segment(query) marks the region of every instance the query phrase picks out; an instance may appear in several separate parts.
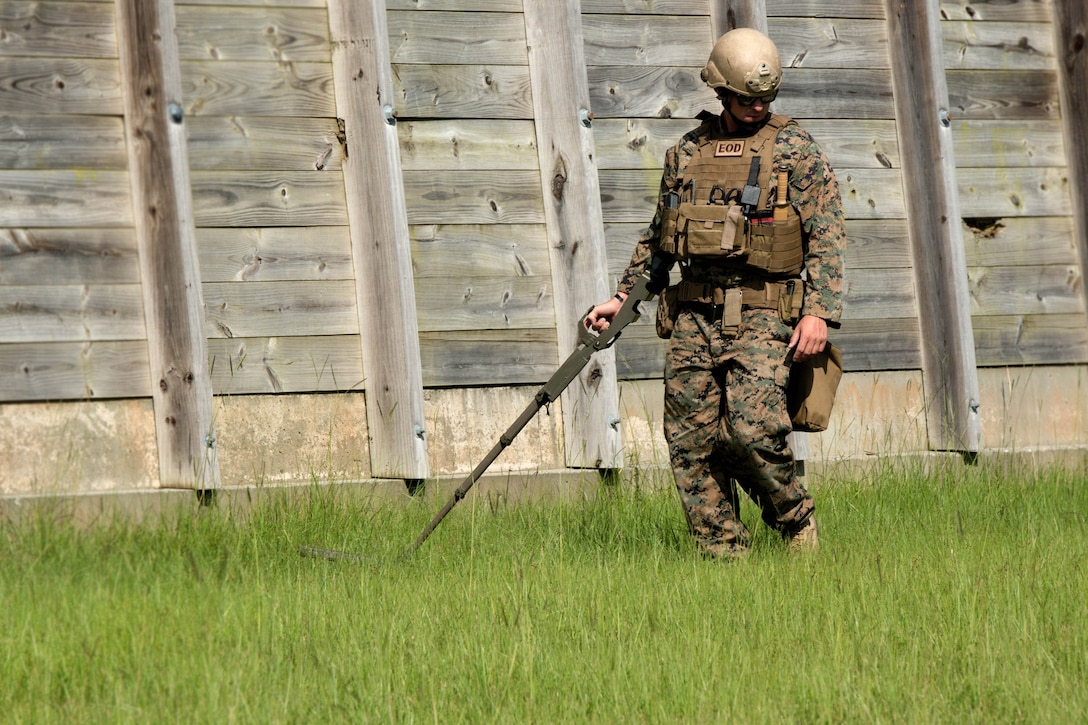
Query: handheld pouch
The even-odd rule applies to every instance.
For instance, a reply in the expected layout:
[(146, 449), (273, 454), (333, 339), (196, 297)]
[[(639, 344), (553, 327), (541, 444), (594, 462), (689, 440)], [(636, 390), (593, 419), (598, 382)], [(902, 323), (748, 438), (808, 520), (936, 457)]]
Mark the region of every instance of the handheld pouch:
[(821, 432), (827, 429), (838, 386), (842, 376), (842, 352), (834, 345), (829, 342), (821, 353), (803, 362), (794, 362), (791, 366), (789, 385), (787, 391), (787, 404), (794, 431)]

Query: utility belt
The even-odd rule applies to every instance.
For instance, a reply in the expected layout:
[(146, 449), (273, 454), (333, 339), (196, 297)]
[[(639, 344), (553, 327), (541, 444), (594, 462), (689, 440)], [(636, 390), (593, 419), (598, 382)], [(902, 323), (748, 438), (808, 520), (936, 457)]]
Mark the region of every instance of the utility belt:
[(696, 308), (716, 318), (720, 316), (721, 329), (726, 336), (738, 335), (743, 309), (766, 309), (777, 310), (784, 323), (794, 325), (800, 317), (804, 293), (804, 283), (800, 278), (781, 281), (747, 280), (734, 287), (721, 287), (684, 280), (665, 289), (659, 297), (656, 324), (656, 330), (659, 337), (667, 340), (671, 335), (680, 311), (685, 308)]

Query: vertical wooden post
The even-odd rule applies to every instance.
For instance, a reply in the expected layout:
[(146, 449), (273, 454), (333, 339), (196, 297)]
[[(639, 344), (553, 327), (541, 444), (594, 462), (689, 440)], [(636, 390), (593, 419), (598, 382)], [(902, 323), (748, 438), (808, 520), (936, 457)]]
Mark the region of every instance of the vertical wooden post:
[(408, 224), (394, 109), (394, 100), (384, 0), (329, 0), (328, 4), (337, 113), (345, 125), (347, 154), (343, 164), (361, 336), (372, 472), (374, 476), (417, 480), (428, 477), (427, 447), (425, 440), (422, 374)]
[(1053, 0), (1054, 28), (1065, 148), (1067, 154), (1074, 223), (1075, 245), (1079, 253), (1081, 286), (1088, 312), (1088, 285), (1084, 281), (1088, 275), (1088, 204), (1085, 199), (1088, 194), (1088, 141), (1084, 133), (1084, 119), (1088, 117), (1088, 6), (1081, 0)]
[(981, 444), (981, 424), (978, 410), (979, 388), (969, 304), (968, 281), (948, 108), (949, 104), (943, 64), (939, 9), (936, 3), (885, 0), (897, 126), (922, 339), (922, 361), (930, 444), (933, 449), (978, 452)]
[(203, 324), (203, 303), (193, 220), (173, 0), (117, 0), (116, 8), (120, 62), (123, 81), (125, 127), (141, 275), (160, 468), (160, 486), (212, 490), (220, 485), (213, 421), (213, 403)]
[(742, 27), (753, 28), (766, 34), (768, 30), (765, 0), (712, 0), (710, 10), (713, 33), (713, 41), (730, 30)]
[[(605, 240), (593, 137), (579, 0), (525, 0), (524, 8), (535, 123), (551, 264), (560, 358), (564, 359), (577, 347), (577, 321), (593, 305), (609, 298)], [(567, 466), (609, 469), (622, 467), (622, 440), (619, 428), (618, 388), (614, 350), (598, 352), (562, 397)]]

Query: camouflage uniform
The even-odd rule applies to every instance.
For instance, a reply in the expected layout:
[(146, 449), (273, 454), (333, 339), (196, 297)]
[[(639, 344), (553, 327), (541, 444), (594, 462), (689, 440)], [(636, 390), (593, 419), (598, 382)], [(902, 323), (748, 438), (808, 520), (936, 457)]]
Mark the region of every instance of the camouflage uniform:
[[(785, 356), (792, 329), (772, 310), (744, 308), (738, 333), (733, 337), (722, 332), (719, 309), (691, 304), (681, 310), (666, 353), (664, 427), (677, 489), (695, 540), (702, 550), (713, 556), (739, 553), (747, 549), (751, 536), (739, 517), (739, 502), (735, 480), (760, 507), (766, 524), (785, 534), (798, 530), (813, 512), (813, 499), (796, 475), (793, 455), (786, 438), (792, 429), (785, 400), (790, 368)], [(818, 316), (837, 328), (842, 310), (845, 233), (838, 183), (831, 166), (812, 137), (794, 123), (778, 131), (774, 152), (774, 164), (784, 161), (790, 166), (789, 199), (802, 220), (807, 279), (802, 314)], [(618, 289), (628, 292), (658, 246), (666, 193), (672, 189), (698, 147), (700, 129), (695, 129), (666, 153), (657, 211), (650, 227), (642, 235)], [(736, 286), (754, 273), (703, 257), (687, 265), (684, 278), (724, 288)], [(715, 117), (710, 134), (721, 122)]]

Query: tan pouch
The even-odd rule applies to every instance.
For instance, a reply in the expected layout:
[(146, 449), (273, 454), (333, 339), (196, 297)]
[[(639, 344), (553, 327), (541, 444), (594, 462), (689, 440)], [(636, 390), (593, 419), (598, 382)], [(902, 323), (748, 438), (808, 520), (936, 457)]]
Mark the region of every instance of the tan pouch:
[(693, 256), (732, 256), (742, 254), (746, 248), (741, 208), (735, 205), (714, 205), (681, 203), (677, 223), (677, 237), (678, 255), (682, 258)]
[(676, 208), (666, 208), (663, 213), (660, 236), (660, 247), (663, 252), (671, 255), (675, 255), (677, 251), (676, 235), (679, 210)]
[(801, 239), (799, 218), (791, 216), (790, 220), (782, 223), (764, 224), (753, 223), (749, 225), (747, 263), (773, 274), (780, 274), (794, 271), (800, 268), (804, 259), (804, 255)]
[(821, 353), (803, 362), (794, 362), (791, 366), (787, 397), (788, 410), (795, 431), (818, 432), (825, 431), (828, 426), (838, 386), (842, 376), (842, 352), (834, 345), (829, 342)]
[(804, 282), (799, 279), (779, 283), (781, 291), (778, 300), (778, 309), (781, 320), (788, 325), (793, 325), (799, 320), (804, 298)]
[(679, 288), (677, 284), (666, 288), (658, 297), (655, 324), (656, 333), (660, 339), (670, 339), (680, 310), (679, 298)]

